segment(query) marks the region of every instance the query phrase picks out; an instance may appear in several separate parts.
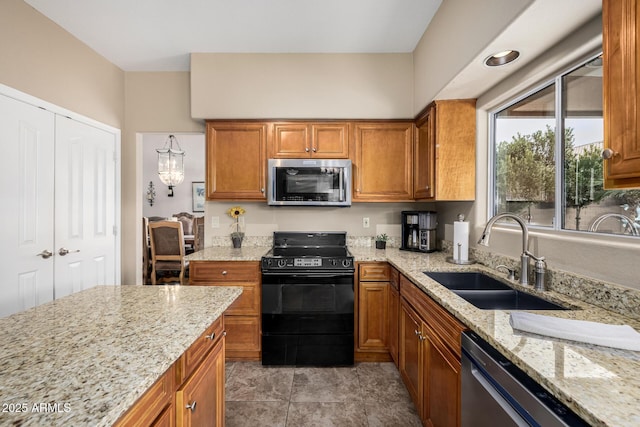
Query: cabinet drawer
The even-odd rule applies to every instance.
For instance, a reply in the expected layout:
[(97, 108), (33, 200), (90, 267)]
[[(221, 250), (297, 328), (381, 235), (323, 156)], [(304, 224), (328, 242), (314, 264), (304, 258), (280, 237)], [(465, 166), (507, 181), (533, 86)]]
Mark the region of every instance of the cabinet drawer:
[(389, 265), (386, 263), (361, 263), (359, 266), (359, 281), (388, 281), (390, 276), (389, 271)]
[(208, 352), (222, 337), (224, 333), (224, 316), (220, 316), (184, 353), (179, 360), (178, 366), (177, 379), (178, 383), (182, 383), (193, 371)]
[(217, 282), (244, 281), (260, 281), (260, 267), (258, 262), (245, 262), (241, 261), (231, 262), (191, 261), (190, 266), (190, 283), (195, 284)]
[(172, 365), (162, 377), (148, 389), (142, 397), (131, 407), (129, 411), (114, 424), (116, 427), (129, 426), (133, 426), (162, 425), (163, 413), (174, 414), (170, 407), (175, 386), (173, 380), (175, 376), (175, 365)]
[(404, 276), (400, 274), (400, 293), (416, 310), (424, 320), (434, 331), (445, 345), (447, 345), (459, 358), (461, 354), (461, 332), (467, 328), (458, 321), (447, 311), (438, 304)]

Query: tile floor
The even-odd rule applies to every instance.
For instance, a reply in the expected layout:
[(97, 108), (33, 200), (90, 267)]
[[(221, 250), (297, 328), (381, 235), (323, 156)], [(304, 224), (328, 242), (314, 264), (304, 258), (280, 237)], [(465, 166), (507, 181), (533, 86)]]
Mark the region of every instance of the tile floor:
[(226, 369), (226, 427), (276, 426), (287, 427), (324, 427), (335, 426), (401, 427), (422, 426), (413, 404), (396, 368), (393, 363), (359, 363), (352, 367), (322, 368), (296, 367), (264, 367), (258, 362), (228, 362)]

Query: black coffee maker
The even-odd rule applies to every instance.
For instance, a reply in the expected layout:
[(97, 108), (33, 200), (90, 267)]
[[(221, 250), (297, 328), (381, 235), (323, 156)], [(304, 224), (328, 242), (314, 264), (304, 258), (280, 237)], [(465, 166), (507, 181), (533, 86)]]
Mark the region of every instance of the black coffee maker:
[(402, 218), (401, 221), (402, 229), (402, 233), (401, 237), (402, 241), (400, 249), (404, 250), (422, 252), (432, 252), (436, 251), (436, 241), (437, 213), (433, 211), (401, 211)]

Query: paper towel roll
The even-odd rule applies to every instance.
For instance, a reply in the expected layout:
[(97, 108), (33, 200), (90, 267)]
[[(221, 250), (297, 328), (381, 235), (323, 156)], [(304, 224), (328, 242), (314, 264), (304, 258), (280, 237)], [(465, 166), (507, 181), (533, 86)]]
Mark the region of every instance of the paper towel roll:
[(454, 221), (453, 255), (453, 259), (457, 261), (468, 261), (469, 241), (469, 222), (461, 221)]

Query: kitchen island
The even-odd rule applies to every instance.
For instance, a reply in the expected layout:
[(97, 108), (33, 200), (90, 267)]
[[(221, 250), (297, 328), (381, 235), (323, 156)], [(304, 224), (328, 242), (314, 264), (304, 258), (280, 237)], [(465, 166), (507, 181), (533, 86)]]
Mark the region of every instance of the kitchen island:
[(0, 327), (3, 337), (0, 347), (0, 403), (2, 407), (0, 425), (48, 426), (109, 426), (116, 422), (185, 352), (223, 313), (242, 294), (239, 287), (142, 286), (98, 286), (61, 299), (0, 319)]

